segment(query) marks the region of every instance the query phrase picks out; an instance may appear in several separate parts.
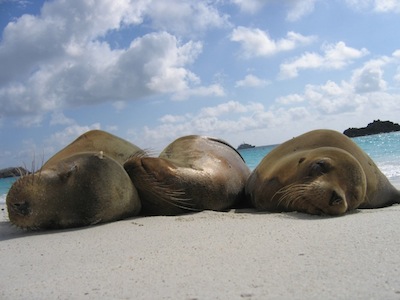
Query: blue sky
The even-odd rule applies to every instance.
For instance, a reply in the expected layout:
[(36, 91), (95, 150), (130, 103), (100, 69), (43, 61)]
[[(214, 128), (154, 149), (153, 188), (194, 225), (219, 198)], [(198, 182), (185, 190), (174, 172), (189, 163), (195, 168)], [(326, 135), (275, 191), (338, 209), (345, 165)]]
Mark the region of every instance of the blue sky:
[(395, 0), (182, 0), (99, 0), (95, 1), (83, 0), (25, 1), (0, 0), (0, 168), (25, 164), (29, 168), (34, 158), (38, 165), (88, 129), (102, 129), (126, 139), (141, 147), (157, 152), (178, 137), (189, 134), (201, 134), (223, 138), (235, 147), (244, 141), (258, 146), (279, 143), (312, 129), (327, 128), (342, 131), (349, 127), (361, 127), (376, 119), (400, 122), (400, 2)]

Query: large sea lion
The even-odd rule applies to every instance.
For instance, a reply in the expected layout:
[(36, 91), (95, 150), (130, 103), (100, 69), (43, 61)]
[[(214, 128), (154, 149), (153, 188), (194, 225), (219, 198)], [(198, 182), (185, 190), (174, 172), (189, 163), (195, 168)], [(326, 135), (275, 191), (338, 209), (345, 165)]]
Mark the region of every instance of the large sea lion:
[(229, 144), (221, 140), (209, 137), (191, 135), (177, 139), (165, 148), (158, 158), (134, 156), (123, 165), (138, 191), (142, 204), (142, 213), (150, 215), (172, 215), (208, 209), (213, 210), (226, 210), (244, 198), (244, 186), (250, 171), (239, 153)]
[(253, 171), (246, 184), (246, 195), (251, 202), (258, 210), (275, 211), (297, 211), (314, 214), (340, 215), (357, 208), (377, 208), (391, 205), (395, 203), (400, 203), (400, 192), (393, 186), (368, 155), (352, 140), (339, 132), (328, 130), (316, 130), (304, 134), (285, 142), (268, 153)]
[(40, 229), (77, 227), (116, 220), (135, 215), (140, 211), (141, 206), (137, 192), (122, 165), (127, 158), (138, 152), (143, 152), (138, 147), (118, 137), (100, 130), (93, 130), (82, 135), (48, 160), (39, 171), (29, 175), (23, 176), (13, 184), (7, 195), (6, 201), (9, 217), (12, 224), (25, 229)]

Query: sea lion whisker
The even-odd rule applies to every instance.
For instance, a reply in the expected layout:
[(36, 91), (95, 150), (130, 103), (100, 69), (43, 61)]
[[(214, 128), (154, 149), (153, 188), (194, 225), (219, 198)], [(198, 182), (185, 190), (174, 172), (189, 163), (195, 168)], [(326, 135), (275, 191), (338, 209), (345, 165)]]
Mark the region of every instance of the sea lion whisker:
[(291, 206), (298, 201), (298, 199), (302, 198), (304, 194), (308, 189), (309, 187), (305, 184), (300, 184), (294, 183), (282, 188), (275, 193), (272, 199), (276, 196), (281, 195), (277, 203), (278, 207), (282, 205), (286, 207), (287, 208)]
[[(165, 202), (174, 206), (182, 209), (194, 211), (198, 211), (198, 209), (192, 207), (190, 207), (195, 205), (192, 201), (191, 199), (185, 198), (180, 198), (173, 195), (177, 192), (176, 191), (172, 191), (164, 192), (167, 191), (162, 189), (164, 188), (159, 186), (158, 188), (154, 189), (147, 189), (147, 191), (151, 194), (153, 194), (156, 198), (160, 199)], [(182, 194), (186, 194), (183, 191)]]
[(25, 174), (22, 174), (22, 172), (20, 177), (22, 177), (28, 174), (29, 171), (28, 170), (26, 166), (26, 164), (24, 161), (23, 165), (23, 169)]
[(155, 149), (151, 148), (146, 148), (142, 150), (146, 155), (144, 156), (150, 157), (154, 157), (158, 155), (159, 154)]
[(191, 199), (185, 198), (180, 198), (173, 195), (175, 193), (171, 193), (170, 192), (159, 195), (161, 194), (156, 194), (160, 199), (168, 203), (177, 207), (184, 208), (184, 209), (197, 210), (192, 207), (196, 204), (194, 204)]
[(282, 194), (284, 195), (292, 191), (292, 190), (301, 186), (305, 188), (308, 186), (304, 184), (293, 183), (283, 187), (280, 189), (273, 195), (272, 199), (273, 201), (274, 197), (279, 195)]
[(150, 156), (148, 152), (149, 151), (144, 150), (140, 150), (130, 155), (126, 161), (127, 161), (133, 158), (141, 158)]
[(187, 194), (182, 190), (174, 189), (172, 184), (165, 183), (161, 182), (151, 175), (148, 174), (140, 177), (140, 186), (147, 192), (153, 195), (157, 198), (176, 207), (188, 210), (193, 210), (197, 211), (198, 209), (193, 208), (194, 204), (191, 198), (181, 197)]

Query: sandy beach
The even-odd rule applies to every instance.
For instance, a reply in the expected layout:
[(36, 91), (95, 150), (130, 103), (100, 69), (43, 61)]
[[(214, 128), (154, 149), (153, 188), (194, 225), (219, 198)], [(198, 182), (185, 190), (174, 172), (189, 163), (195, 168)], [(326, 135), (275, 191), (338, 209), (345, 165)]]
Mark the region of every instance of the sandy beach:
[(11, 226), (8, 221), (4, 203), (1, 208), (0, 237), (0, 247), (2, 256), (0, 290), (0, 299), (400, 299), (400, 205), (374, 210), (359, 210), (341, 217), (325, 217), (311, 216), (300, 213), (259, 213), (249, 210), (222, 212), (205, 211), (201, 213), (169, 217), (162, 216), (133, 218), (112, 223), (78, 229), (38, 232), (25, 232)]

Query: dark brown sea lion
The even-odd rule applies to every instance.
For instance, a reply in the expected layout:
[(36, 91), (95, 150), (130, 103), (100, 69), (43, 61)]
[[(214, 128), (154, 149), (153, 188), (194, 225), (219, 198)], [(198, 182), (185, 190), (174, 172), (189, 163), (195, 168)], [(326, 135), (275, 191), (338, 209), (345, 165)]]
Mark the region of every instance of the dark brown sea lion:
[(250, 176), (246, 184), (246, 195), (253, 205), (259, 210), (274, 211), (297, 211), (314, 214), (341, 215), (348, 211), (360, 208), (377, 208), (391, 205), (395, 203), (400, 203), (400, 192), (393, 186), (368, 155), (352, 140), (339, 132), (328, 130), (315, 130), (296, 137), (280, 145), (267, 154)]
[(250, 172), (241, 155), (229, 144), (219, 139), (201, 136), (192, 135), (179, 138), (166, 147), (158, 158), (144, 157), (133, 157), (126, 162), (124, 166), (138, 191), (142, 203), (143, 213), (151, 215), (174, 215), (192, 211), (208, 210), (226, 210), (242, 199), (244, 199), (244, 186)]
[(138, 147), (124, 140), (103, 131), (93, 130), (82, 135), (47, 161), (39, 171), (22, 177), (13, 184), (7, 195), (6, 201), (10, 222), (20, 228), (29, 229), (64, 228), (82, 226), (111, 221), (120, 219), (138, 214), (141, 206), (137, 192), (126, 172), (123, 168), (122, 163), (133, 154), (141, 151)]

